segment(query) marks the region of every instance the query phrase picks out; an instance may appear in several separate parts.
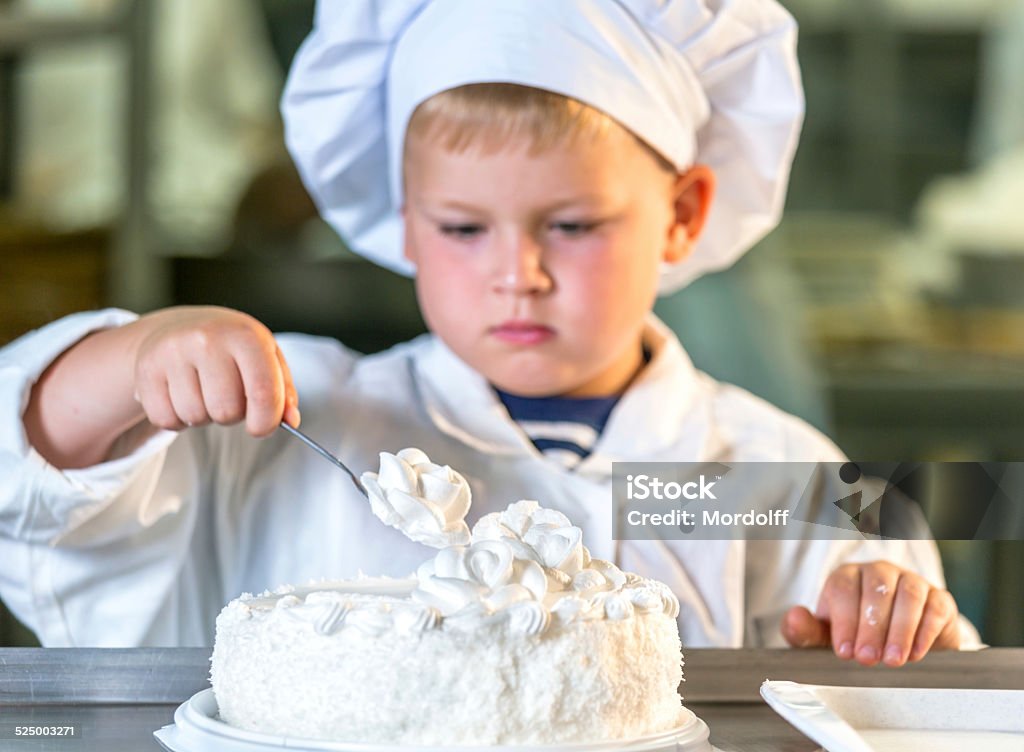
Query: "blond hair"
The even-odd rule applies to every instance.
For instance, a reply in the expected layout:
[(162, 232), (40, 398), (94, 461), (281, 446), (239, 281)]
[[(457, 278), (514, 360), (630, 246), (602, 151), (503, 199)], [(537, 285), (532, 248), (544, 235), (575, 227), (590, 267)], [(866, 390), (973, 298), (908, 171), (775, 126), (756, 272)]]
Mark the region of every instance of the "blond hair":
[(407, 128), (405, 149), (414, 137), (456, 153), (479, 147), (484, 153), (496, 152), (511, 142), (526, 141), (530, 154), (538, 154), (555, 147), (603, 137), (614, 128), (624, 129), (653, 156), (664, 169), (676, 173), (675, 168), (660, 154), (605, 113), (573, 98), (541, 89), (511, 83), (479, 83), (464, 85), (444, 91), (425, 100), (414, 110)]

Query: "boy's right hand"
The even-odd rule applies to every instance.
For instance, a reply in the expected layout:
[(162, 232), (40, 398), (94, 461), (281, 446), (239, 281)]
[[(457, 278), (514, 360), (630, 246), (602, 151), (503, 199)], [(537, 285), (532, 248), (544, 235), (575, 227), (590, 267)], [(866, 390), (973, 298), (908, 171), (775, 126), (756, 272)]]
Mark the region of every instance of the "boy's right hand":
[(140, 429), (135, 438), (161, 428), (173, 430), (210, 423), (229, 424), (244, 421), (249, 432), (257, 436), (269, 435), (283, 419), (296, 427), (299, 422), (296, 393), (288, 367), (270, 331), (252, 317), (230, 309), (211, 307), (184, 307), (159, 310), (124, 326), (93, 332), (58, 356), (34, 384), (22, 418), (29, 442), (47, 462), (60, 469), (89, 467), (107, 459), (121, 435)]
[(248, 432), (255, 436), (266, 436), (275, 430), (282, 419), (297, 427), (300, 420), (296, 392), (288, 366), (271, 332), (261, 323), (249, 315), (229, 309), (214, 307), (182, 307), (162, 310), (144, 317), (134, 324), (139, 330), (134, 362), (134, 397), (141, 405), (149, 422), (159, 428), (175, 430), (212, 423), (231, 424), (244, 421)]

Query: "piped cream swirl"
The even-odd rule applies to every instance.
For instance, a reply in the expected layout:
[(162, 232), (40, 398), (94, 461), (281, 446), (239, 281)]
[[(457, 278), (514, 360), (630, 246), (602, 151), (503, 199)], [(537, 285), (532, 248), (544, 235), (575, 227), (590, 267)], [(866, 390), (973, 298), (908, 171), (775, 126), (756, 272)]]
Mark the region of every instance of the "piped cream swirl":
[(380, 473), (364, 472), (360, 478), (368, 493), (372, 511), (385, 524), (398, 529), (411, 539), (435, 548), (467, 544), (470, 538), (469, 529), (464, 520), (471, 503), (471, 492), (467, 481), (462, 475), (448, 467), (432, 463), (424, 452), (408, 447), (395, 455), (384, 452), (380, 454)]
[(321, 634), (350, 625), (373, 634), (385, 629), (420, 630), (444, 627), (471, 630), (483, 625), (506, 624), (513, 633), (536, 635), (554, 625), (594, 619), (624, 620), (659, 611), (675, 618), (679, 611), (678, 601), (665, 584), (621, 571), (614, 563), (592, 558), (582, 539), (582, 530), (560, 511), (544, 508), (536, 500), (518, 500), (502, 512), (484, 515), (470, 531), (465, 521), (472, 499), (466, 478), (449, 467), (435, 464), (419, 449), (404, 449), (396, 455), (381, 453), (380, 472), (362, 474), (374, 515), (411, 539), (440, 550), (417, 569), (406, 612), (396, 606), (348, 601), (315, 606), (308, 597), (304, 606), (316, 608), (309, 612), (288, 603), (295, 616), (309, 620)]

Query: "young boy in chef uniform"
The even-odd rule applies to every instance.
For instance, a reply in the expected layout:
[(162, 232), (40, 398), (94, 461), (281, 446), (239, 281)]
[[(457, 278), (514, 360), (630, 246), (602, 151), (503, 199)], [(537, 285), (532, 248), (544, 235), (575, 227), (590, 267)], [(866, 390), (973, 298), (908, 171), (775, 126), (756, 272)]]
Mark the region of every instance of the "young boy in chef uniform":
[(348, 478), (276, 427), (281, 420), (303, 427), (357, 470), (377, 469), (378, 452), (414, 446), (468, 476), (474, 496), (471, 520), (525, 497), (560, 510), (581, 527), (594, 556), (667, 583), (681, 599), (680, 631), (685, 646), (830, 645), (841, 658), (898, 666), (934, 650), (978, 641), (946, 590), (934, 543), (923, 541), (611, 541), (609, 498), (613, 461), (840, 461), (840, 451), (806, 424), (695, 370), (675, 337), (650, 313), (657, 292), (674, 290), (705, 271), (726, 266), (777, 223), (803, 110), (792, 20), (773, 0), (560, 0), (556, 4), (515, 0), (322, 1), (314, 30), (296, 58), (283, 103), (291, 152), (323, 214), (357, 252), (415, 278), (421, 307), (432, 333), (377, 355), (361, 357), (333, 341), (294, 335), (276, 337), (248, 315), (217, 308), (174, 308), (142, 316), (114, 310), (69, 316), (7, 347), (0, 362), (0, 595), (47, 645), (210, 645), (216, 613), (231, 597), (283, 583), (367, 573), (403, 576), (430, 553), (377, 521)]

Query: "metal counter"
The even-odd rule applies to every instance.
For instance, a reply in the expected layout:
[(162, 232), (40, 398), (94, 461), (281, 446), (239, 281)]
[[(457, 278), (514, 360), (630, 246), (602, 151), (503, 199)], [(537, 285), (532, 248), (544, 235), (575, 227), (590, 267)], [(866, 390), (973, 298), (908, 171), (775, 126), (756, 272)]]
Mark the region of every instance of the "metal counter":
[[(0, 750), (68, 750), (72, 752), (132, 752), (161, 749), (151, 733), (171, 721), (177, 705), (208, 685), (209, 649), (71, 649), (1, 648), (0, 653)], [(686, 650), (684, 703), (709, 724), (712, 744), (728, 752), (811, 752), (819, 748), (765, 706), (758, 693), (761, 682), (768, 678), (820, 684), (886, 686), (1024, 689), (1024, 649), (1002, 648), (971, 652), (934, 653), (918, 664), (896, 669), (863, 667), (842, 662), (826, 650)], [(74, 738), (14, 738), (14, 726), (75, 726)]]

